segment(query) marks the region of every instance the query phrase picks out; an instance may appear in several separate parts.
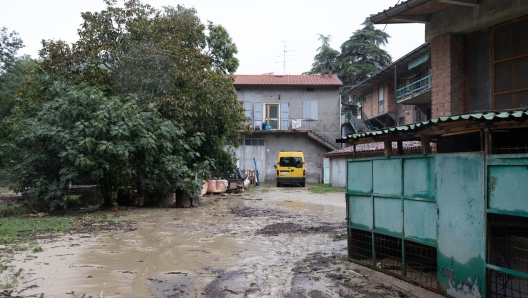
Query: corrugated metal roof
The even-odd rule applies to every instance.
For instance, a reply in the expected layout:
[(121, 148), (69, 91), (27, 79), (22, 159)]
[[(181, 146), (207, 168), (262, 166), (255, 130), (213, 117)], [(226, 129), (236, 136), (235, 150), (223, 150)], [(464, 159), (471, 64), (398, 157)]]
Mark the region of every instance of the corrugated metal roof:
[(336, 75), (330, 76), (323, 76), (318, 74), (316, 75), (235, 75), (234, 86), (247, 85), (278, 85), (301, 86), (342, 86), (343, 84)]
[(420, 130), (428, 126), (431, 126), (445, 122), (451, 122), (467, 120), (482, 122), (495, 122), (503, 120), (524, 120), (528, 119), (528, 109), (524, 109), (520, 110), (496, 111), (485, 112), (442, 117), (423, 122), (400, 126), (383, 129), (382, 130), (370, 131), (360, 134), (352, 134), (342, 139), (344, 140), (353, 139), (357, 139), (388, 134), (395, 132), (416, 131)]
[(384, 10), (370, 17), (371, 22), (375, 24), (400, 23), (421, 23), (421, 21), (410, 19), (406, 19), (398, 16), (427, 16), (450, 7), (454, 4), (441, 2), (437, 0), (406, 0), (408, 1), (399, 2), (394, 6)]

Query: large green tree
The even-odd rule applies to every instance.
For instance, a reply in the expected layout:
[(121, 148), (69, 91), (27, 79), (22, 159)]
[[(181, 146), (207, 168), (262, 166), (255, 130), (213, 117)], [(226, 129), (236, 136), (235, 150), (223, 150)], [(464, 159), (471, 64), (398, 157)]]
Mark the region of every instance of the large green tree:
[(23, 42), (18, 33), (14, 31), (9, 32), (7, 28), (3, 27), (4, 28), (0, 28), (0, 74), (4, 73), (8, 68), (12, 67), (16, 60), (16, 54), (19, 49), (23, 47)]
[(326, 71), (331, 69), (334, 71), (338, 70), (337, 58), (340, 53), (336, 50), (330, 47), (331, 36), (329, 35), (326, 36), (318, 33), (319, 38), (317, 39), (321, 41), (321, 45), (317, 50), (318, 52), (314, 58), (314, 62), (312, 65), (312, 69), (306, 74), (316, 74), (321, 72), (323, 65)]
[(35, 60), (34, 60), (28, 56), (24, 56), (20, 57), (17, 57), (13, 62), (10, 67), (8, 67), (4, 73), (0, 73), (0, 119), (9, 116), (16, 101), (17, 93), (24, 83), (28, 78), (28, 74), (35, 65)]
[[(318, 53), (314, 58), (314, 62), (311, 69), (308, 73), (315, 74), (320, 72), (321, 65), (327, 69), (332, 68), (344, 85), (343, 89), (345, 90), (358, 84), (374, 75), (393, 61), (387, 51), (382, 48), (386, 45), (390, 36), (382, 30), (375, 28), (368, 17), (362, 24), (363, 28), (355, 31), (350, 38), (341, 45), (339, 52), (329, 47), (330, 36), (319, 35), (322, 44), (318, 49)], [(354, 97), (347, 94), (341, 94), (342, 112), (349, 119), (353, 119), (359, 110), (359, 98)]]
[[(111, 204), (111, 190), (131, 179), (138, 182), (137, 189), (151, 194), (182, 189), (190, 193), (199, 187), (194, 178), (208, 176), (207, 165), (210, 161), (214, 167), (215, 158), (222, 155), (225, 138), (239, 139), (241, 125), (245, 119), (242, 108), (237, 100), (230, 73), (236, 70), (239, 61), (235, 58), (236, 47), (223, 27), (211, 23), (207, 26), (202, 24), (195, 11), (181, 6), (156, 9), (137, 0), (126, 1), (123, 7), (118, 7), (114, 1), (107, 0), (108, 7), (103, 11), (82, 13), (83, 23), (78, 31), (79, 40), (71, 45), (59, 40), (43, 41), (38, 70), (21, 95), (22, 101), (29, 103), (21, 106), (9, 121), (13, 140), (11, 152), (14, 164), (22, 162), (23, 153), (35, 158), (42, 155), (30, 145), (32, 138), (22, 139), (15, 137), (16, 131), (23, 131), (17, 125), (29, 118), (35, 122), (25, 126), (29, 135), (33, 135), (30, 128), (51, 121), (39, 112), (48, 106), (68, 106), (70, 110), (78, 110), (75, 97), (96, 98), (99, 105), (82, 107), (91, 113), (73, 113), (60, 119), (69, 126), (59, 128), (66, 133), (76, 134), (79, 124), (91, 122), (106, 132), (85, 138), (107, 142), (112, 154), (99, 156), (104, 153), (86, 145), (78, 147), (74, 153), (83, 152), (87, 166), (74, 175), (62, 175), (66, 168), (80, 163), (57, 161), (53, 176), (47, 176), (45, 171), (33, 171), (30, 175), (18, 168), (17, 189), (31, 188), (43, 190), (36, 194), (42, 198), (53, 194), (38, 183), (56, 185), (64, 192), (66, 181), (75, 181), (76, 177), (89, 176), (101, 187), (107, 205)], [(132, 120), (123, 122), (123, 140), (113, 142), (111, 136), (116, 132), (109, 127), (119, 124), (112, 122), (114, 117)], [(55, 164), (48, 158), (57, 152), (65, 152), (76, 142), (56, 141), (56, 150), (42, 158), (42, 164)], [(116, 116), (120, 109), (126, 109), (132, 104), (134, 108), (131, 114)], [(150, 138), (133, 132), (146, 129)], [(174, 127), (160, 134), (155, 129), (168, 129), (169, 123)], [(149, 146), (137, 147), (138, 142), (150, 142)], [(61, 93), (55, 92), (58, 83), (64, 89)], [(145, 113), (150, 113), (150, 120), (142, 118)], [(122, 149), (129, 145), (133, 152)], [(92, 118), (98, 115), (109, 119)], [(65, 99), (63, 94), (74, 94)], [(145, 128), (152, 125), (153, 130)], [(101, 173), (106, 168), (109, 172)]]
[(389, 35), (383, 31), (374, 27), (369, 18), (366, 18), (362, 24), (363, 28), (355, 31), (351, 37), (341, 45), (341, 52), (337, 59), (337, 62), (339, 66), (338, 75), (345, 87), (352, 87), (367, 79), (392, 62), (391, 58), (387, 51), (381, 48), (388, 42)]
[(98, 184), (106, 205), (112, 206), (112, 193), (118, 186), (127, 185), (135, 179), (138, 169), (146, 175), (142, 185), (151, 193), (168, 193), (176, 188), (192, 191), (200, 185), (192, 179), (184, 183), (183, 177), (191, 177), (207, 167), (207, 162), (202, 163), (196, 150), (202, 143), (202, 133), (196, 133), (191, 137), (185, 133), (182, 124), (163, 118), (155, 104), (140, 106), (136, 97), (105, 96), (103, 92), (93, 87), (82, 85), (71, 85), (53, 80), (49, 76), (41, 75), (38, 89), (31, 90), (38, 96), (24, 96), (19, 102), (12, 115), (6, 122), (12, 133), (9, 149), (12, 162), (11, 169), (14, 180), (14, 190), (18, 192), (28, 191), (31, 196), (39, 199), (52, 209), (61, 202), (71, 181), (91, 181)]
[(17, 91), (22, 84), (26, 76), (25, 75), (33, 64), (33, 60), (29, 56), (17, 57), (16, 55), (19, 49), (23, 48), (23, 42), (17, 32), (13, 31), (9, 32), (7, 28), (0, 28), (0, 117), (3, 118), (9, 115), (14, 104)]

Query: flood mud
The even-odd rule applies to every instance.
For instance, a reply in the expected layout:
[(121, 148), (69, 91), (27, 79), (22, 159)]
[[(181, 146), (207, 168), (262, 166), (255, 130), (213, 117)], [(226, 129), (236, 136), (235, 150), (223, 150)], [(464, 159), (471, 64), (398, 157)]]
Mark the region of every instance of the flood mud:
[(371, 272), (357, 273), (365, 268), (346, 261), (346, 243), (345, 202), (343, 193), (313, 194), (304, 188), (291, 189), (287, 188), (262, 187), (260, 191), (240, 196), (203, 196), (200, 207), (180, 209), (173, 208), (133, 209), (127, 211), (122, 229), (100, 230), (95, 234), (88, 231), (76, 231), (52, 241), (39, 240), (43, 251), (38, 253), (16, 252), (10, 256), (10, 265), (15, 270), (22, 270), (23, 279), (19, 279), (13, 293), (25, 297), (76, 297), (324, 297), (396, 297), (428, 297), (435, 296), (417, 294), (420, 290), (395, 286), (395, 282), (385, 283)]

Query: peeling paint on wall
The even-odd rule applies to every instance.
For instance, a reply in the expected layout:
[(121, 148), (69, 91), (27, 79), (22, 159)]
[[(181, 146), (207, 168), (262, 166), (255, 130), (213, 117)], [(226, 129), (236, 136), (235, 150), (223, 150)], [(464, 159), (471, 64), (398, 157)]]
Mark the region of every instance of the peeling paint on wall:
[(454, 284), (452, 279), (450, 279), (448, 284), (449, 286), (447, 289), (447, 294), (457, 298), (464, 298), (468, 297), (475, 298), (483, 298), (479, 290), (478, 281), (476, 278), (474, 282), (469, 277), (467, 280)]

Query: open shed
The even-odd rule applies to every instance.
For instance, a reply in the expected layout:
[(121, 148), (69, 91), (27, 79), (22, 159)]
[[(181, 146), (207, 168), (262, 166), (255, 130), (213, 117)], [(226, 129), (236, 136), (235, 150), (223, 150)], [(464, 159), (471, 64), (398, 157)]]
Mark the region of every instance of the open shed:
[[(456, 297), (528, 297), (528, 110), (511, 110), (450, 116), (419, 123), (348, 136), (338, 140), (352, 147), (352, 158), (347, 160), (346, 199), (348, 230), (348, 254), (349, 260), (380, 270), (446, 295)], [(355, 149), (359, 144), (383, 142), (385, 146), (384, 157), (359, 157)], [(403, 141), (421, 141), (421, 154), (403, 155)], [(436, 143), (437, 153), (431, 153), (431, 143)], [(394, 141), (398, 150), (391, 149)]]

